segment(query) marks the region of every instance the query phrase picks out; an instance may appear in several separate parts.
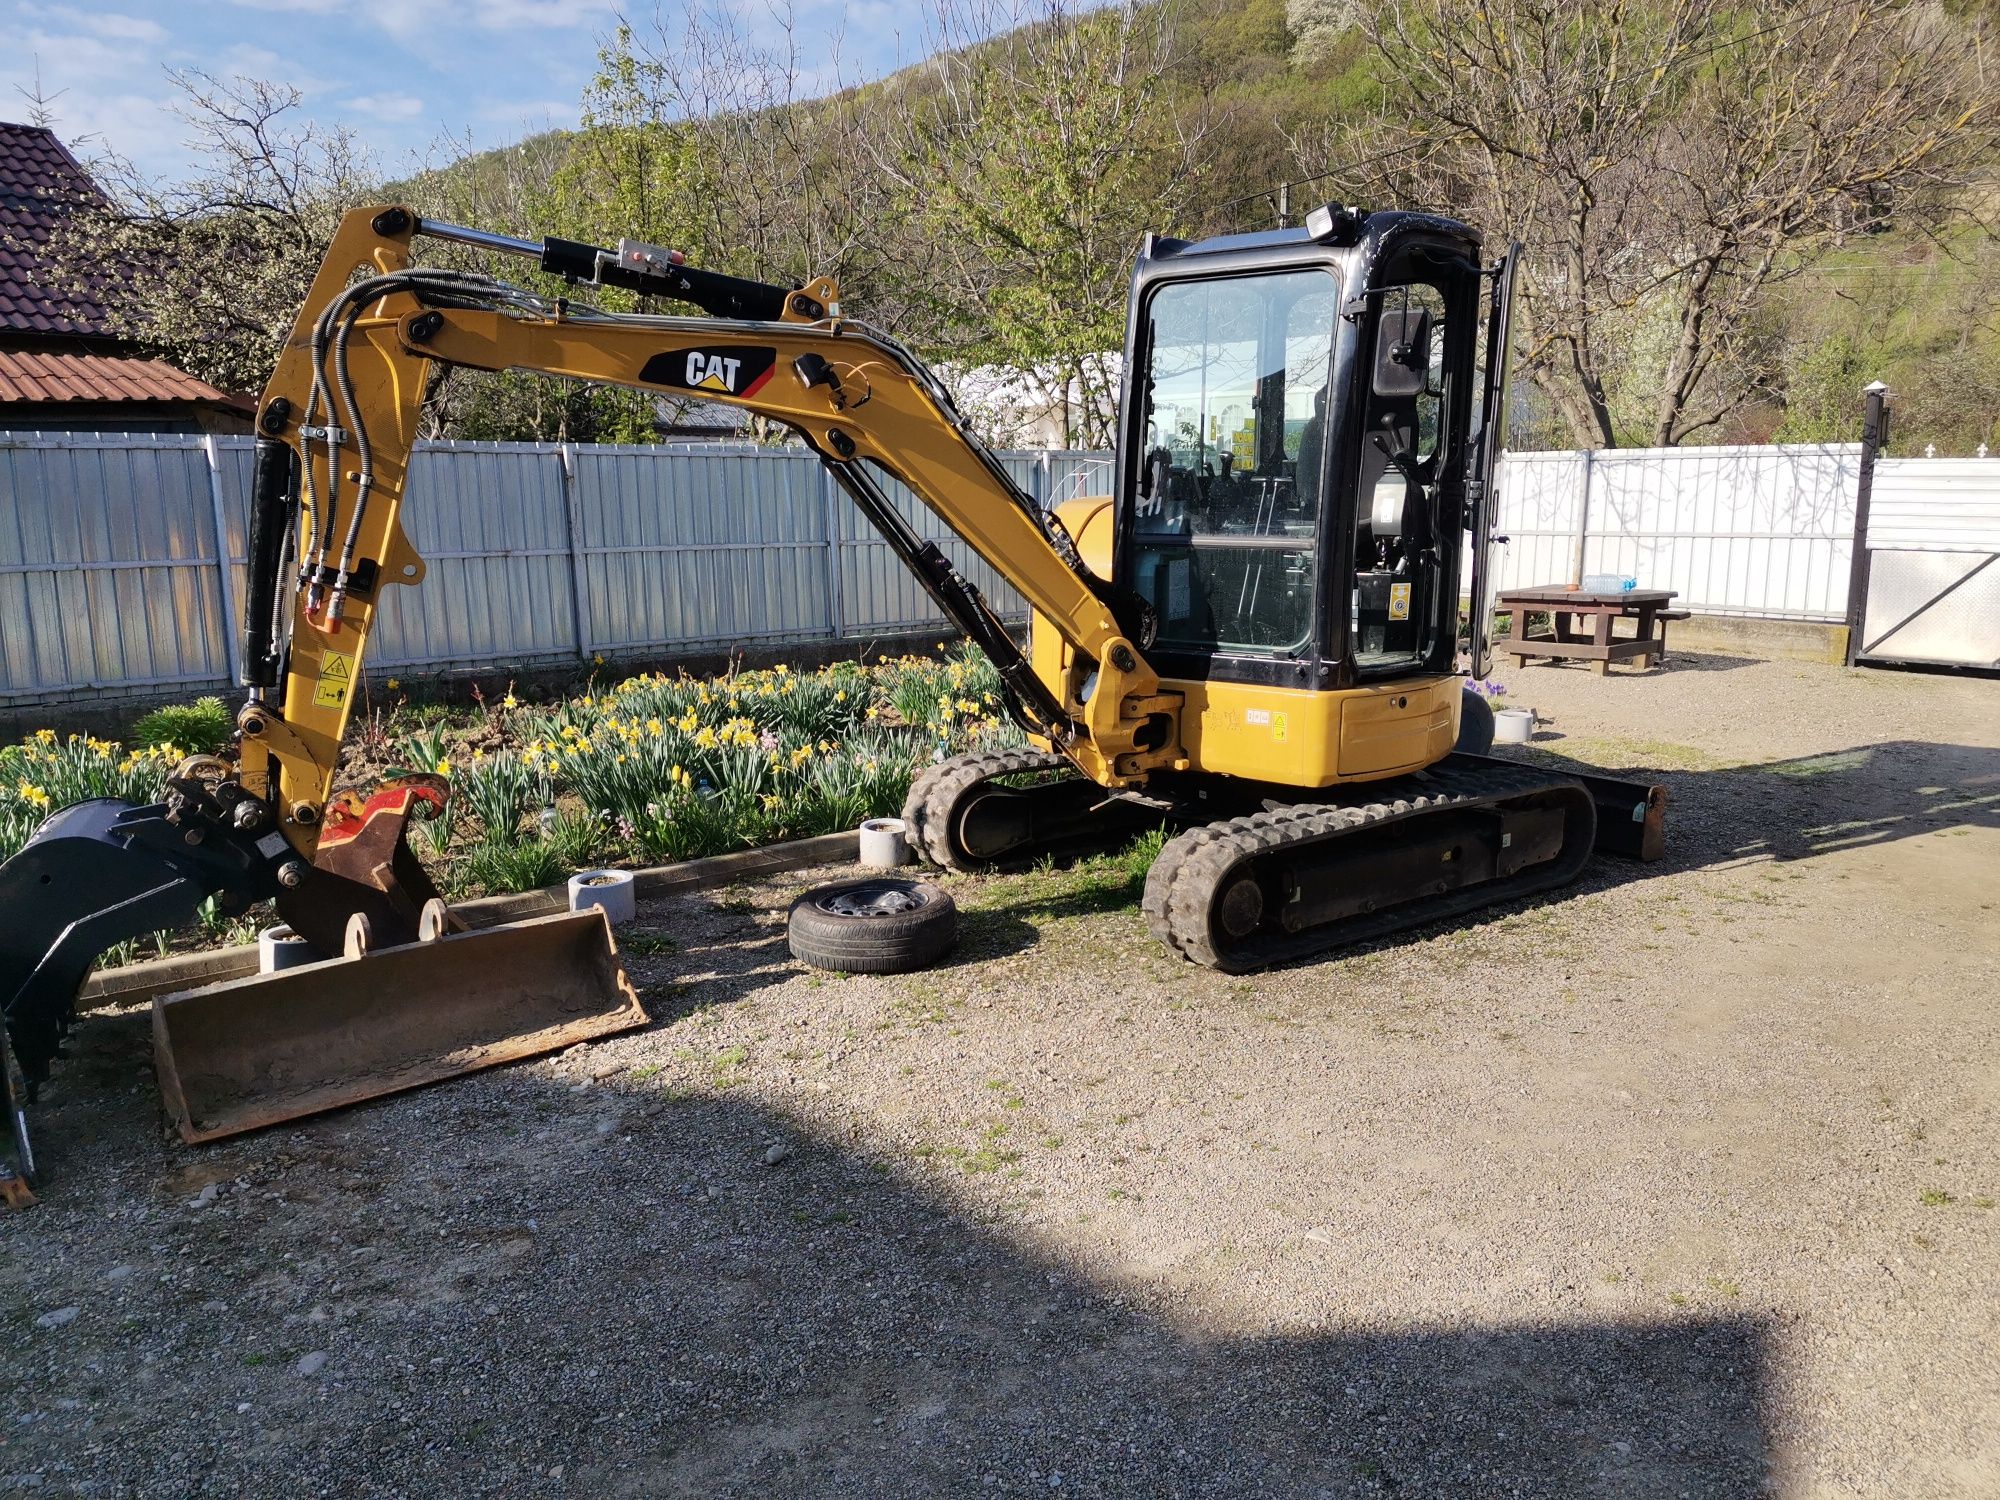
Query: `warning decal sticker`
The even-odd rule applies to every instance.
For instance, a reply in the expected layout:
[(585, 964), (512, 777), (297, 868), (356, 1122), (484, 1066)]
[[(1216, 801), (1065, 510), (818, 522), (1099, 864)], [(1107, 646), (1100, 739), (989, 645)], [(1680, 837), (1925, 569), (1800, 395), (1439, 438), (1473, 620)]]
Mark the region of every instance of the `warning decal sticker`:
[(322, 655), (319, 674), (313, 696), (313, 703), (315, 707), (339, 708), (346, 702), (354, 674), (354, 656), (327, 649)]
[(1411, 584), (1407, 582), (1391, 584), (1390, 591), (1388, 616), (1391, 621), (1405, 621), (1409, 619), (1411, 595)]

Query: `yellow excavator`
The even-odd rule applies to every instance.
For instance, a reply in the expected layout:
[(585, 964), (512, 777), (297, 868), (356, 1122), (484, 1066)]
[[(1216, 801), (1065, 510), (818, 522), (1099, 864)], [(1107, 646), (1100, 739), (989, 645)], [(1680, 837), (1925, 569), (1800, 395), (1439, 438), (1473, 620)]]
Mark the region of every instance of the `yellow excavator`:
[[(918, 776), (905, 815), (922, 854), (960, 870), (1112, 847), (1148, 824), (1174, 830), (1147, 877), (1143, 906), (1153, 932), (1177, 954), (1228, 971), (1279, 963), (1562, 885), (1597, 848), (1652, 858), (1663, 836), (1660, 789), (1484, 758), (1491, 720), (1461, 678), (1485, 672), (1484, 562), (1505, 408), (1509, 302), (1517, 250), (1483, 264), (1478, 233), (1441, 216), (1320, 207), (1300, 227), (1187, 242), (1149, 235), (1132, 276), (1114, 493), (1043, 510), (1009, 478), (920, 360), (888, 334), (844, 315), (830, 279), (789, 288), (703, 271), (661, 246), (518, 239), (385, 207), (351, 212), (337, 231), (258, 411), (244, 629), (244, 702), (229, 749), (178, 766), (155, 805), (91, 802), (57, 812), (0, 873), (0, 972), (16, 1150), (31, 1172), (21, 1094), (48, 1074), (88, 967), (113, 942), (185, 921), (211, 895), (230, 913), (269, 897), (296, 933), (336, 959), (185, 1011), (156, 1010), (164, 1086), (190, 1140), (508, 1058), (642, 1020), (609, 947), (566, 917), (544, 930), (459, 933), (403, 839), (408, 818), (441, 808), (447, 787), (422, 775), (335, 793), (337, 763), (383, 591), (424, 577), (401, 514), (420, 412), (437, 366), (537, 372), (728, 403), (785, 425), (811, 450), (963, 633), (990, 657), (1032, 748), (949, 760)], [(474, 272), (421, 267), (412, 248), (423, 237), (530, 261), (573, 287), (618, 287), (700, 309), (701, 317), (613, 312)], [(1032, 606), (1028, 651), (940, 548), (903, 519), (884, 485), (898, 480)], [(1476, 601), (1462, 652), (1460, 597)]]

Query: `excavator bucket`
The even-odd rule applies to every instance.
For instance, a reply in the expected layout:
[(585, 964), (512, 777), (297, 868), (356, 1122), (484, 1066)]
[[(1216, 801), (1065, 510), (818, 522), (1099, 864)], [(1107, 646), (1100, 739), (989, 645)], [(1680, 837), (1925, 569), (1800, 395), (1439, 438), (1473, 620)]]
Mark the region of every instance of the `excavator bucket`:
[(608, 920), (600, 909), (554, 915), (479, 932), (446, 932), (441, 902), (425, 912), (417, 942), (369, 950), (366, 917), (351, 922), (344, 957), (155, 999), (152, 1017), (158, 1075), (165, 1101), (186, 1142), (203, 1143), (645, 1026), (647, 1018), (620, 965)]

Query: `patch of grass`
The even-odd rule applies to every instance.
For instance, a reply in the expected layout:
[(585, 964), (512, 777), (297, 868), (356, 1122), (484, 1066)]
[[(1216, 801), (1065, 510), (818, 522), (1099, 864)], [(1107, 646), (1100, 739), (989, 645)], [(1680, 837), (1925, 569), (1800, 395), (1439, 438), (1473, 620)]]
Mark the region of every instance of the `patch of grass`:
[(1716, 1277), (1708, 1277), (1706, 1284), (1711, 1290), (1723, 1296), (1733, 1298), (1741, 1295), (1741, 1289), (1738, 1284), (1726, 1278)]
[(1947, 1206), (1957, 1201), (1954, 1195), (1947, 1191), (1939, 1188), (1927, 1188), (1920, 1193), (1920, 1202), (1927, 1207)]
[(668, 955), (679, 951), (679, 944), (669, 936), (654, 934), (625, 934), (619, 939), (620, 947), (629, 952), (649, 956)]
[(468, 853), (461, 867), (464, 875), (492, 894), (520, 892), (552, 886), (565, 879), (569, 872), (554, 847), (538, 839), (528, 839), (514, 844), (480, 843)]
[(710, 1063), (711, 1085), (718, 1090), (725, 1090), (738, 1086), (747, 1080), (746, 1070), (748, 1055), (748, 1047), (738, 1044), (719, 1050)]
[(1021, 1151), (1000, 1144), (1008, 1136), (1009, 1128), (1005, 1123), (997, 1123), (983, 1131), (980, 1145), (972, 1148), (952, 1146), (943, 1148), (941, 1154), (956, 1162), (962, 1171), (974, 1175), (993, 1174), (1020, 1161)]
[(142, 748), (175, 747), (184, 752), (211, 754), (220, 751), (235, 732), (232, 714), (221, 697), (207, 696), (188, 704), (162, 707), (145, 714), (134, 724), (131, 737), (133, 743)]

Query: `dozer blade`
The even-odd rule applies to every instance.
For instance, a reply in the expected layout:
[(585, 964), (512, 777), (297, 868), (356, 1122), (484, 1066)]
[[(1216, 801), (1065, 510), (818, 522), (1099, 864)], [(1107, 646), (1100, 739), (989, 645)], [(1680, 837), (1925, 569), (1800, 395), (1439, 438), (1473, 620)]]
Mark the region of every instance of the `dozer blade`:
[(618, 960), (608, 920), (594, 907), (473, 933), (450, 933), (370, 952), (350, 934), (349, 956), (155, 999), (153, 1016), (156, 1058), (163, 1097), (185, 1140), (194, 1144), (276, 1124), (643, 1026), (648, 1020)]

